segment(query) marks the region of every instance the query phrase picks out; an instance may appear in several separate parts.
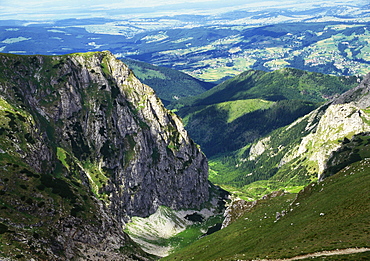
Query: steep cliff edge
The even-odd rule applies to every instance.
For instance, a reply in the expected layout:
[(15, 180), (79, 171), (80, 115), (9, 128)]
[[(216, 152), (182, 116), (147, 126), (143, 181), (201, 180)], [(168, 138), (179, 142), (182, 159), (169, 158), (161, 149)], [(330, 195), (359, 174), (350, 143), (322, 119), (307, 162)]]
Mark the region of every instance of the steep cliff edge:
[[(87, 254), (92, 245), (102, 238), (116, 238), (111, 243), (105, 242), (105, 249), (122, 249), (119, 242), (129, 241), (121, 231), (121, 227), (132, 216), (147, 216), (153, 213), (162, 205), (175, 209), (198, 209), (208, 198), (208, 167), (206, 158), (188, 136), (177, 116), (166, 110), (151, 88), (139, 82), (128, 68), (107, 51), (97, 53), (75, 54), (61, 56), (21, 56), (0, 54), (0, 74), (1, 128), (0, 159), (2, 167), (0, 178), (3, 208), (7, 210), (1, 217), (5, 236), (9, 230), (21, 234), (27, 239), (30, 231), (18, 231), (15, 227), (38, 227), (37, 238), (55, 241), (56, 249), (45, 249), (45, 253), (75, 257), (77, 252)], [(33, 222), (11, 221), (12, 213), (22, 212), (22, 196), (29, 200), (30, 208), (25, 211), (28, 215), (41, 214)], [(55, 237), (48, 239), (43, 228), (46, 224), (54, 229)], [(20, 185), (27, 188), (25, 196), (17, 192)], [(15, 204), (8, 203), (13, 195)], [(47, 222), (43, 216), (52, 216)], [(94, 231), (102, 237), (96, 238)]]

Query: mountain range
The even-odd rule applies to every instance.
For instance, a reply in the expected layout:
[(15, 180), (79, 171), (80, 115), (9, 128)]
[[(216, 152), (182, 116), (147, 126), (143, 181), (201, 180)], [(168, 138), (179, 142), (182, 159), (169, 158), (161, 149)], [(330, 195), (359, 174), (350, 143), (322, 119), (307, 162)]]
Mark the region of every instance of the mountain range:
[[(1, 209), (0, 224), (1, 254), (3, 258), (22, 260), (149, 260), (158, 259), (158, 253), (148, 251), (161, 245), (168, 249), (165, 260), (244, 260), (290, 258), (305, 254), (346, 249), (351, 254), (343, 256), (341, 252), (333, 252), (338, 259), (366, 260), (369, 256), (368, 227), (369, 200), (368, 187), (370, 115), (369, 77), (332, 76), (287, 68), (270, 72), (249, 70), (198, 95), (173, 101), (165, 108), (153, 89), (139, 81), (128, 67), (109, 52), (96, 52), (53, 56), (0, 54), (1, 135), (0, 144), (0, 199)], [(207, 179), (231, 192), (224, 220), (220, 218), (228, 193), (210, 183)], [(144, 64), (136, 63), (136, 70), (144, 79), (155, 71), (141, 69)], [(162, 234), (169, 228), (176, 230), (166, 236)], [(208, 160), (206, 155), (210, 157), (208, 178)], [(175, 113), (183, 117), (183, 121)]]

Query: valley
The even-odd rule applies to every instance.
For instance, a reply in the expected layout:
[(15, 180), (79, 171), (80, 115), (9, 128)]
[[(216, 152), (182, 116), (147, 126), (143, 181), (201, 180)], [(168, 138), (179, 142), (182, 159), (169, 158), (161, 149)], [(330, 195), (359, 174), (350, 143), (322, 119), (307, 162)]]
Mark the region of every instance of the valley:
[(0, 20), (0, 260), (126, 260), (130, 261), (179, 260), (266, 260), (370, 260), (369, 226), (370, 120), (370, 6), (365, 1), (301, 2), (283, 1), (279, 4), (264, 1), (236, 2), (215, 1), (211, 8), (207, 2), (194, 4), (176, 3), (165, 5), (160, 0), (156, 5), (137, 8), (122, 2), (106, 7), (91, 5), (89, 14), (74, 7), (76, 15), (70, 17), (59, 8), (52, 19), (20, 10), (17, 21), (11, 17), (11, 8)]
[[(153, 260), (161, 257), (165, 260), (192, 259), (195, 255), (198, 260), (249, 260), (257, 258), (278, 259), (337, 249), (368, 248), (368, 203), (369, 134), (369, 77), (333, 76), (287, 68), (270, 72), (251, 70), (224, 82), (198, 95), (177, 100), (168, 105), (184, 118), (185, 127), (210, 157), (208, 179), (234, 194), (228, 199), (228, 192), (207, 183), (207, 161), (199, 146), (189, 139), (180, 119), (171, 111), (164, 108), (152, 89), (138, 81), (132, 72), (109, 52), (98, 52), (57, 56), (25, 56), (4, 54), (1, 86), (4, 97), (2, 101), (2, 146), (1, 161), (4, 167), (1, 176), (2, 187), (1, 248), (6, 256), (26, 258), (33, 256), (60, 258), (54, 247), (69, 257), (79, 255), (83, 259), (99, 256), (101, 245), (91, 248), (82, 235), (88, 231), (94, 233), (98, 227), (93, 221), (96, 216), (101, 224), (111, 224), (113, 230), (102, 230), (98, 237), (110, 236), (109, 248), (104, 255), (113, 259), (128, 257), (141, 260)], [(245, 141), (231, 138), (212, 153), (217, 137), (228, 129), (241, 131), (234, 137), (244, 137)], [(136, 63), (142, 78), (147, 79), (146, 75), (167, 75), (167, 71)], [(203, 135), (192, 134), (191, 125), (195, 122), (196, 129), (216, 130), (216, 121), (223, 130)], [(347, 255), (356, 260), (368, 257), (366, 251)], [(244, 202), (251, 207), (232, 210), (235, 202)], [(5, 243), (20, 237), (27, 239), (28, 243), (11, 244)], [(62, 247), (69, 233), (75, 233), (68, 248)], [(52, 228), (59, 241), (55, 241), (46, 233), (45, 228)], [(38, 151), (43, 151), (49, 165), (38, 158)], [(64, 128), (67, 135), (62, 139), (52, 133), (59, 132)], [(149, 132), (162, 138), (150, 141)], [(238, 216), (226, 225), (227, 215)], [(39, 239), (50, 243), (42, 248)], [(203, 140), (211, 137), (209, 147)], [(125, 231), (119, 230), (120, 224), (125, 224)], [(85, 129), (76, 122), (86, 122)], [(109, 125), (116, 122), (120, 125), (116, 128)], [(114, 137), (123, 133), (123, 140)], [(21, 147), (16, 146), (14, 140), (21, 142)], [(112, 137), (113, 144), (108, 142), (108, 135)], [(30, 206), (24, 209), (22, 201)], [(123, 186), (118, 184), (122, 181), (128, 182)], [(26, 222), (25, 216), (33, 218)], [(80, 228), (72, 232), (75, 225)], [(62, 97), (75, 97), (66, 100)], [(174, 204), (186, 204), (178, 207)]]
[(3, 20), (0, 26), (0, 52), (20, 54), (52, 54), (56, 55), (79, 52), (110, 50), (116, 57), (129, 58), (182, 71), (200, 80), (217, 83), (237, 75), (249, 69), (253, 69), (269, 71), (289, 67), (328, 74), (339, 75), (363, 75), (369, 72), (369, 44), (370, 40), (368, 10), (368, 6), (364, 5), (349, 6), (341, 5), (312, 7), (308, 6), (257, 9), (233, 10), (215, 14), (186, 14), (145, 18), (141, 17), (121, 19), (113, 18), (91, 18), (69, 19), (54, 21), (41, 21)]

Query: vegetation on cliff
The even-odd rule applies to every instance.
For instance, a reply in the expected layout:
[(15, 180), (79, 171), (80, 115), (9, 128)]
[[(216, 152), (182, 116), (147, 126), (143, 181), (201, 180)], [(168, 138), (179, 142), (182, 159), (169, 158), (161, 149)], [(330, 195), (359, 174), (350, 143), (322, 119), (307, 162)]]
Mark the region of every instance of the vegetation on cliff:
[(0, 189), (1, 255), (5, 257), (26, 259), (53, 259), (57, 260), (98, 258), (99, 255), (111, 260), (128, 259), (145, 260), (149, 258), (121, 229), (124, 224), (132, 215), (147, 216), (163, 205), (176, 209), (189, 208), (198, 209), (208, 200), (207, 160), (187, 134), (177, 116), (165, 109), (151, 88), (139, 82), (125, 65), (108, 52), (55, 56), (22, 56), (6, 54), (0, 54)]

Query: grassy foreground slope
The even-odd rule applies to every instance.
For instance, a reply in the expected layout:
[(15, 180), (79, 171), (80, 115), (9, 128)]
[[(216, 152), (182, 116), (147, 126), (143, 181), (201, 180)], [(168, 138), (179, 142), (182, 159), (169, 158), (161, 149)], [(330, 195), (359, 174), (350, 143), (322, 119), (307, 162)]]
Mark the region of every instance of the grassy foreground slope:
[[(315, 182), (309, 185), (297, 195), (292, 194), (265, 200), (260, 200), (258, 204), (234, 223), (218, 232), (203, 238), (190, 246), (183, 249), (162, 260), (253, 260), (263, 258), (271, 259), (292, 257), (304, 254), (330, 250), (363, 247), (370, 247), (369, 231), (370, 197), (369, 193), (370, 181), (370, 160), (366, 159), (347, 166), (336, 174), (319, 183)], [(345, 259), (333, 259), (336, 260), (365, 260), (370, 255), (366, 254), (347, 255)], [(287, 213), (278, 219), (276, 213)]]

